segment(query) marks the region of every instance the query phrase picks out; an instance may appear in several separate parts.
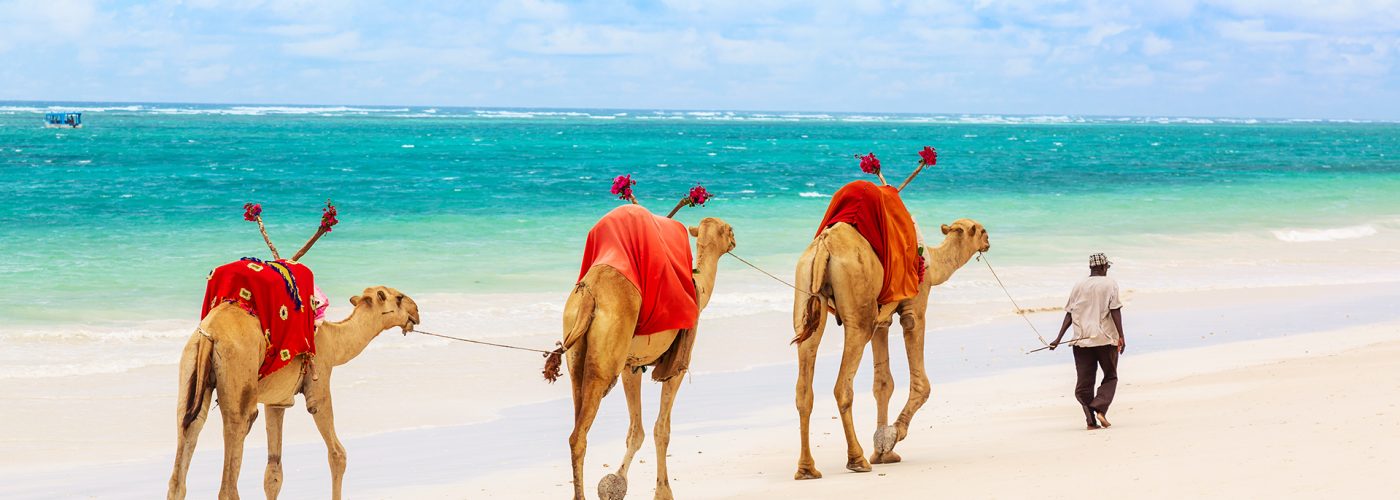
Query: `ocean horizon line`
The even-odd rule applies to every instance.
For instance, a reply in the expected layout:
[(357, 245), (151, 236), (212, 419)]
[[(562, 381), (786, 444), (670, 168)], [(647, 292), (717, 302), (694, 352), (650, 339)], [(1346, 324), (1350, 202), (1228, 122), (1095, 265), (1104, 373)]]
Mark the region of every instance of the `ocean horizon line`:
[[(643, 113), (724, 113), (754, 116), (801, 117), (812, 119), (825, 115), (832, 119), (839, 117), (892, 117), (921, 118), (938, 117), (961, 118), (996, 117), (1022, 119), (1049, 118), (1064, 118), (1066, 123), (1114, 123), (1137, 120), (1141, 123), (1220, 124), (1356, 123), (1361, 124), (1400, 124), (1400, 119), (1378, 119), (1329, 117), (1239, 116), (1217, 115), (1125, 114), (950, 112), (903, 112), (870, 110), (854, 111), (715, 108), (645, 108), (613, 107), (484, 106), (421, 104), (290, 103), (260, 102), (200, 102), (101, 100), (17, 100), (0, 100), (0, 112), (6, 111), (5, 107), (30, 107), (93, 106), (119, 108), (129, 108), (134, 106), (209, 107), (287, 109), (335, 109), (392, 112), (408, 112), (414, 109), (437, 110), (532, 112), (568, 112), (579, 113), (600, 112)], [(1006, 124), (1052, 124), (1058, 122), (1038, 121), (1013, 121)], [(118, 109), (94, 111), (124, 111)], [(1194, 120), (1211, 120), (1198, 123)]]

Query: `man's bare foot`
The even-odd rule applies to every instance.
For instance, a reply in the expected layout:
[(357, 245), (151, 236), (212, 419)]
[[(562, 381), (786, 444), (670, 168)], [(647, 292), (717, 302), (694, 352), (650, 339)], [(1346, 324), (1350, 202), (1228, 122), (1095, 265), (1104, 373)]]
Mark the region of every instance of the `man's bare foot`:
[(1100, 426), (1107, 428), (1111, 427), (1111, 424), (1106, 417), (1107, 416), (1103, 413), (1095, 411), (1095, 416)]
[(1086, 426), (1086, 430), (1097, 430), (1101, 428), (1097, 425), (1091, 424)]

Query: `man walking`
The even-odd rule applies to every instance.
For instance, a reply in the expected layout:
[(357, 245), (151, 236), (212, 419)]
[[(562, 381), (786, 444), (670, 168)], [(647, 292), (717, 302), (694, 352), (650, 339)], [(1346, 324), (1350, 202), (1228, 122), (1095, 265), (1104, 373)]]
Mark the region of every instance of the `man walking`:
[[(1066, 313), (1057, 338), (1050, 345), (1051, 351), (1057, 347), (1072, 323), (1076, 336), (1071, 340), (1077, 373), (1075, 395), (1084, 412), (1088, 430), (1111, 426), (1106, 414), (1114, 396), (1117, 382), (1116, 368), (1119, 356), (1126, 347), (1123, 331), (1118, 286), (1115, 280), (1106, 276), (1111, 264), (1102, 252), (1089, 256), (1090, 276), (1079, 282), (1073, 289), (1065, 308)], [(1104, 376), (1096, 394), (1093, 389), (1097, 369), (1102, 369)]]

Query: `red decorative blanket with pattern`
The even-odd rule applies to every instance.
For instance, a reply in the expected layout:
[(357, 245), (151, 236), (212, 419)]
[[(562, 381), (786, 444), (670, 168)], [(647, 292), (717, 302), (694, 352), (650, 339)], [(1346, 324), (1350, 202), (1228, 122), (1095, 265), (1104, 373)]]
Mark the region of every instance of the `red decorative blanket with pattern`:
[(642, 297), (642, 305), (634, 335), (647, 335), (671, 329), (693, 328), (698, 315), (698, 309), (692, 271), (693, 262), (688, 232), (681, 222), (652, 214), (640, 205), (622, 205), (609, 212), (590, 230), (585, 247), (579, 280), (594, 266), (607, 265), (617, 270), (636, 286)]
[(844, 186), (833, 195), (827, 211), (818, 229), (817, 235), (830, 226), (842, 222), (850, 224), (869, 242), (884, 269), (883, 283), (877, 303), (884, 304), (905, 299), (917, 294), (921, 277), (919, 268), (918, 235), (912, 218), (899, 196), (898, 190), (891, 186), (879, 186), (867, 181), (855, 181)]
[(283, 260), (271, 261), (247, 258), (215, 268), (209, 275), (201, 318), (205, 317), (215, 307), (223, 303), (235, 304), (257, 318), (268, 343), (268, 349), (259, 371), (260, 379), (282, 368), (298, 355), (314, 356), (315, 307), (313, 303), (314, 277), (310, 269), (299, 263)]

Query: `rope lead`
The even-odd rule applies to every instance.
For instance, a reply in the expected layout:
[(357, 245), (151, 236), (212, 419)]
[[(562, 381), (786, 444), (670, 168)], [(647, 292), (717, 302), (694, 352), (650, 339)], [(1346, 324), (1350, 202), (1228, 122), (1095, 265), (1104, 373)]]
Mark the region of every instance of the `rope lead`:
[(413, 332), (416, 333), (438, 337), (453, 340), (478, 344), (504, 348), (528, 351), (542, 353), (547, 356), (553, 353), (554, 351), (508, 345), (455, 337), (414, 329)]

